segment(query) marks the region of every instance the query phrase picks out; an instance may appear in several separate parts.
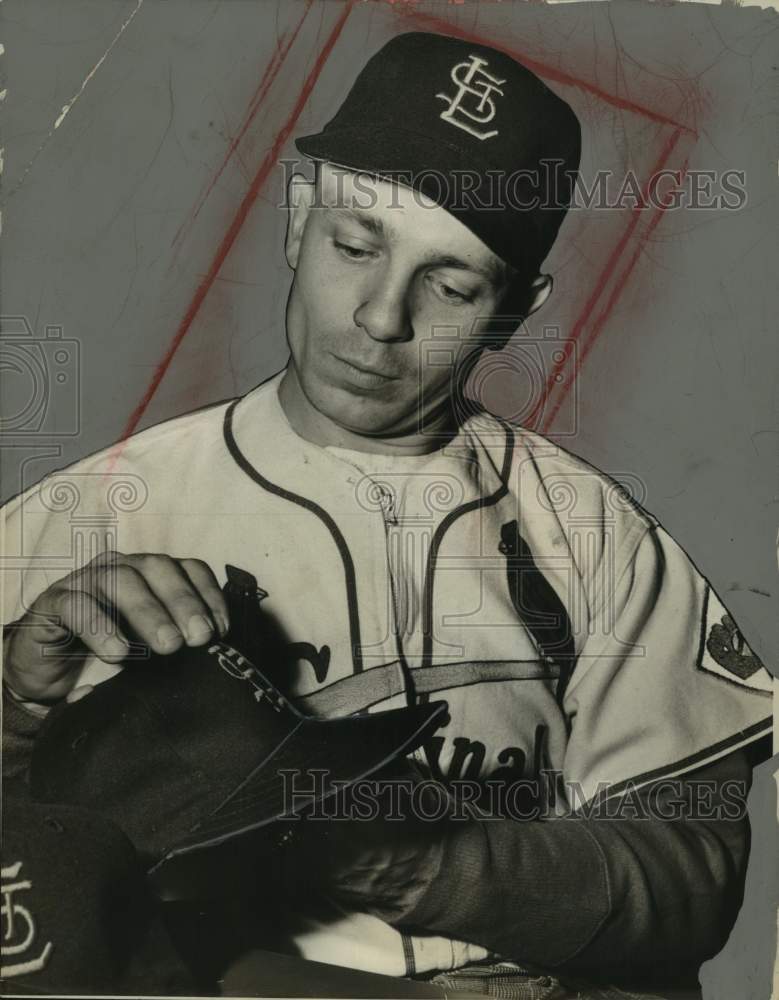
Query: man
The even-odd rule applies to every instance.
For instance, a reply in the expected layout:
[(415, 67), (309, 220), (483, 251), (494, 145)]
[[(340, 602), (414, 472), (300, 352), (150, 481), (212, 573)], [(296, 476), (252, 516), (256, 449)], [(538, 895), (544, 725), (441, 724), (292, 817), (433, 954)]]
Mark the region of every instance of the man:
[[(322, 864), (325, 912), (295, 912), (290, 933), (303, 956), (395, 975), (429, 975), (501, 959), (600, 979), (690, 976), (723, 942), (740, 900), (749, 834), (739, 804), (749, 780), (747, 749), (770, 727), (770, 677), (749, 650), (719, 599), (656, 520), (627, 500), (610, 479), (535, 434), (497, 420), (466, 399), (467, 374), (548, 298), (553, 281), (540, 270), (563, 220), (579, 158), (580, 129), (571, 109), (523, 67), (499, 51), (440, 36), (413, 33), (394, 39), (369, 62), (333, 122), (297, 145), (318, 164), (315, 179), (291, 184), (286, 256), (294, 275), (287, 308), (288, 367), (243, 398), (167, 422), (53, 476), (8, 506), (9, 569), (3, 621), (15, 623), (4, 643), (10, 757), (22, 771), (41, 716), (62, 697), (77, 698), (130, 658), (132, 638), (161, 654), (205, 643), (230, 627), (219, 584), (227, 562), (253, 573), (266, 593), (262, 606), (286, 641), (275, 676), (305, 711), (328, 716), (434, 698), (448, 703), (448, 719), (417, 760), (427, 773), (446, 782), (466, 778), (498, 793), (491, 819), (483, 802), (462, 821), (377, 836), (355, 824), (336, 825)], [(509, 792), (529, 789), (529, 804)]]

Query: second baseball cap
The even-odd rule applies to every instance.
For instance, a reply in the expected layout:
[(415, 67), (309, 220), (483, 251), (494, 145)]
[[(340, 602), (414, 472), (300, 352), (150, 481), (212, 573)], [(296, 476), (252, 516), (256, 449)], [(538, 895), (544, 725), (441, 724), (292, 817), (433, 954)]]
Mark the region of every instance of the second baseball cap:
[(144, 881), (143, 867), (127, 836), (105, 817), (76, 807), (31, 802), (20, 785), (9, 792), (9, 782), (3, 790), (2, 941), (2, 978), (5, 994), (86, 995), (193, 995), (196, 985), (167, 932), (157, 906)]

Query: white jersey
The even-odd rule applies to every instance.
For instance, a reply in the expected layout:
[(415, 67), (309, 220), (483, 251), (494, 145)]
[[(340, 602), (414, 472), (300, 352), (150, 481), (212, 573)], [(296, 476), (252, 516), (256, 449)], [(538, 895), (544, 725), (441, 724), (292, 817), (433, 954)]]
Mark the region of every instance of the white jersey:
[[(241, 399), (171, 420), (52, 475), (5, 507), (4, 622), (18, 619), (44, 589), (105, 549), (203, 559), (224, 583), (226, 563), (252, 572), (267, 595), (261, 606), (284, 637), (285, 660), (273, 672), (304, 711), (326, 717), (402, 706), (413, 698), (446, 701), (446, 721), (425, 748), (424, 760), (434, 774), (448, 780), (536, 777), (542, 770), (560, 774), (556, 809), (563, 811), (699, 767), (761, 737), (771, 728), (771, 676), (753, 655), (717, 596), (673, 539), (610, 479), (543, 438), (483, 414), (468, 418), (451, 444), (429, 455), (397, 458), (315, 446), (293, 432), (278, 401), (278, 375)], [(486, 955), (483, 948), (438, 937), (410, 939), (368, 914), (340, 914), (301, 933), (297, 942), (305, 957), (398, 975), (453, 967)], [(86, 680), (104, 677), (110, 669), (93, 660), (85, 667)]]

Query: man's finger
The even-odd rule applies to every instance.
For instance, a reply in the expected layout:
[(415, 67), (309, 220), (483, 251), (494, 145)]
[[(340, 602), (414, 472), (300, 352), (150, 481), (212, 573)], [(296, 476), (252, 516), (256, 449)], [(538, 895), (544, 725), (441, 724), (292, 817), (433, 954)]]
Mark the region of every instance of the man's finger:
[(207, 563), (196, 559), (182, 559), (179, 564), (210, 609), (213, 618), (222, 637), (228, 632), (230, 626), (227, 602), (220, 588), (215, 575)]
[(66, 700), (69, 703), (73, 704), (89, 694), (94, 690), (94, 685), (86, 684), (75, 688), (67, 695)]
[(182, 646), (184, 638), (172, 616), (153, 592), (143, 574), (133, 565), (124, 562), (117, 565), (96, 568), (91, 575), (92, 585), (102, 603), (117, 610), (118, 616), (126, 621), (128, 628), (157, 654), (164, 655), (174, 652)]
[[(72, 637), (79, 640), (87, 650), (106, 663), (119, 663), (128, 655), (129, 649), (128, 643), (121, 634), (115, 618), (107, 612), (102, 603), (89, 591), (73, 589), (62, 592), (59, 603), (60, 621)], [(51, 658), (54, 650), (48, 649), (43, 654), (44, 658)]]
[(4, 666), (9, 684), (17, 694), (32, 701), (48, 701), (64, 697), (70, 690), (85, 655), (89, 651), (107, 663), (118, 663), (128, 655), (128, 645), (117, 633), (116, 627), (99, 602), (89, 592), (57, 587), (46, 592), (18, 624), (14, 626)]
[(200, 594), (178, 560), (166, 555), (147, 554), (127, 557), (130, 564), (140, 572), (149, 588), (169, 614), (187, 644), (191, 646), (201, 645), (216, 637), (218, 630), (209, 605)]

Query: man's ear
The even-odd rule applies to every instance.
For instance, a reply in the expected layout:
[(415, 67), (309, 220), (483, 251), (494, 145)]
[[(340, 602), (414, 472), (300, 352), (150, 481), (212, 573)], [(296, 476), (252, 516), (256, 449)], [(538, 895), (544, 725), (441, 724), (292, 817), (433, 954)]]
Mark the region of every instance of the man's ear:
[(489, 333), (485, 346), (492, 351), (502, 350), (525, 319), (543, 305), (550, 296), (553, 286), (552, 276), (539, 274), (529, 286), (525, 285), (521, 290), (509, 291), (507, 298), (502, 303), (501, 310), (505, 315), (508, 325), (504, 325), (498, 336), (494, 321), (489, 327)]
[(553, 279), (551, 275), (546, 275), (540, 274), (535, 278), (530, 287), (527, 300), (526, 316), (530, 315), (541, 307), (548, 300), (553, 288)]
[(309, 181), (301, 174), (293, 174), (289, 182), (287, 194), (288, 215), (285, 245), (285, 253), (288, 264), (294, 270), (297, 266), (301, 241), (311, 207), (314, 201), (315, 189), (315, 181)]

